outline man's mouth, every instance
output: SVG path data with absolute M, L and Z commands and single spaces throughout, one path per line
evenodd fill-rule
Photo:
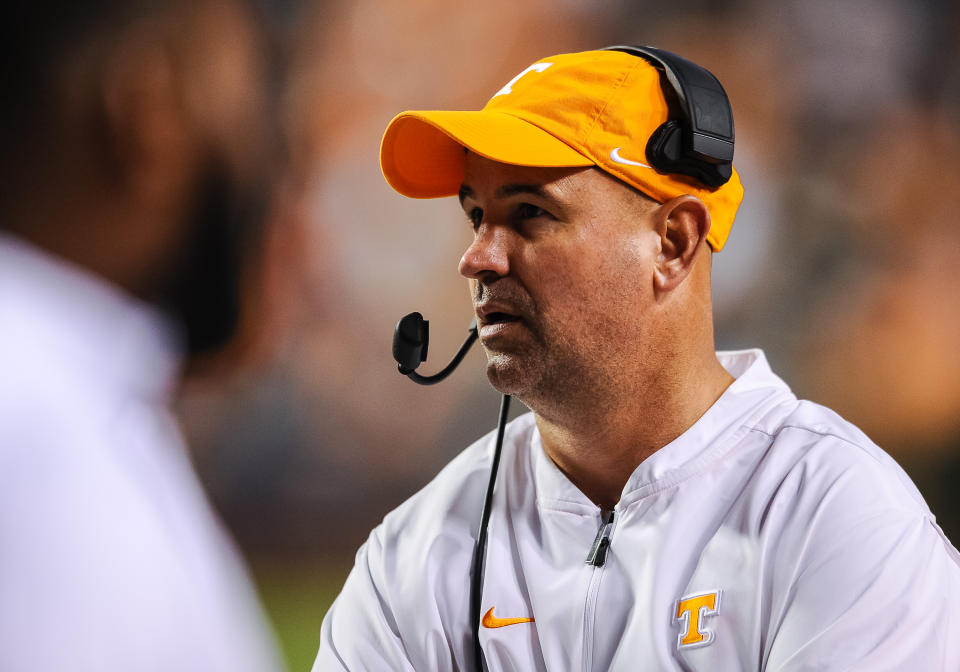
M 478 320 L 479 334 L 482 340 L 486 342 L 508 332 L 512 331 L 511 325 L 523 322 L 523 317 L 510 306 L 496 301 L 490 301 L 479 304 L 475 307 Z
M 517 322 L 522 320 L 519 316 L 511 314 L 505 312 L 495 311 L 484 316 L 479 322 L 480 326 L 492 325 L 510 322 Z
M 512 322 L 517 322 L 522 320 L 519 311 L 515 310 L 512 306 L 500 301 L 494 300 L 488 300 L 475 305 L 475 310 L 478 320 L 480 326 L 494 325 Z

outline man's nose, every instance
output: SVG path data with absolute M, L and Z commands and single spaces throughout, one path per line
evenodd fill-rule
M 492 276 L 497 277 L 506 276 L 509 272 L 509 237 L 510 233 L 505 227 L 482 224 L 478 230 L 473 241 L 462 256 L 459 265 L 459 273 L 469 279 L 483 280 Z

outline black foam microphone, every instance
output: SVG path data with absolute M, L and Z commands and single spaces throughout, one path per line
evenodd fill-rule
M 421 376 L 415 371 L 419 364 L 426 361 L 429 341 L 429 322 L 417 311 L 403 317 L 396 326 L 393 342 L 393 355 L 398 364 L 398 371 L 420 385 L 430 385 L 440 382 L 449 376 L 461 362 L 478 337 L 476 317 L 470 324 L 468 337 L 450 363 L 441 371 L 431 376 Z

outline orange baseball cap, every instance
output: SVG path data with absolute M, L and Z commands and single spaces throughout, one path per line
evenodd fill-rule
M 727 239 L 744 191 L 735 168 L 729 181 L 717 188 L 710 188 L 685 175 L 662 173 L 651 167 L 645 153 L 647 142 L 656 129 L 668 119 L 668 105 L 662 90 L 659 71 L 645 59 L 619 51 L 599 50 L 545 57 L 521 72 L 491 98 L 481 111 L 403 111 L 390 122 L 381 141 L 380 165 L 387 182 L 398 192 L 412 198 L 431 198 L 457 195 L 464 175 L 465 149 L 498 162 L 527 166 L 554 167 L 596 166 L 660 202 L 688 193 L 700 198 L 710 211 L 712 224 L 707 239 L 714 251 L 720 251 Z

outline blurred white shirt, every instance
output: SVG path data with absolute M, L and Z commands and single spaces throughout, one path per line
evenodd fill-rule
M 107 671 L 168 672 L 261 672 L 281 669 L 265 618 L 237 551 L 206 500 L 168 406 L 180 363 L 178 333 L 162 314 L 94 276 L 8 236 L 0 235 L 0 670 L 7 672 Z

